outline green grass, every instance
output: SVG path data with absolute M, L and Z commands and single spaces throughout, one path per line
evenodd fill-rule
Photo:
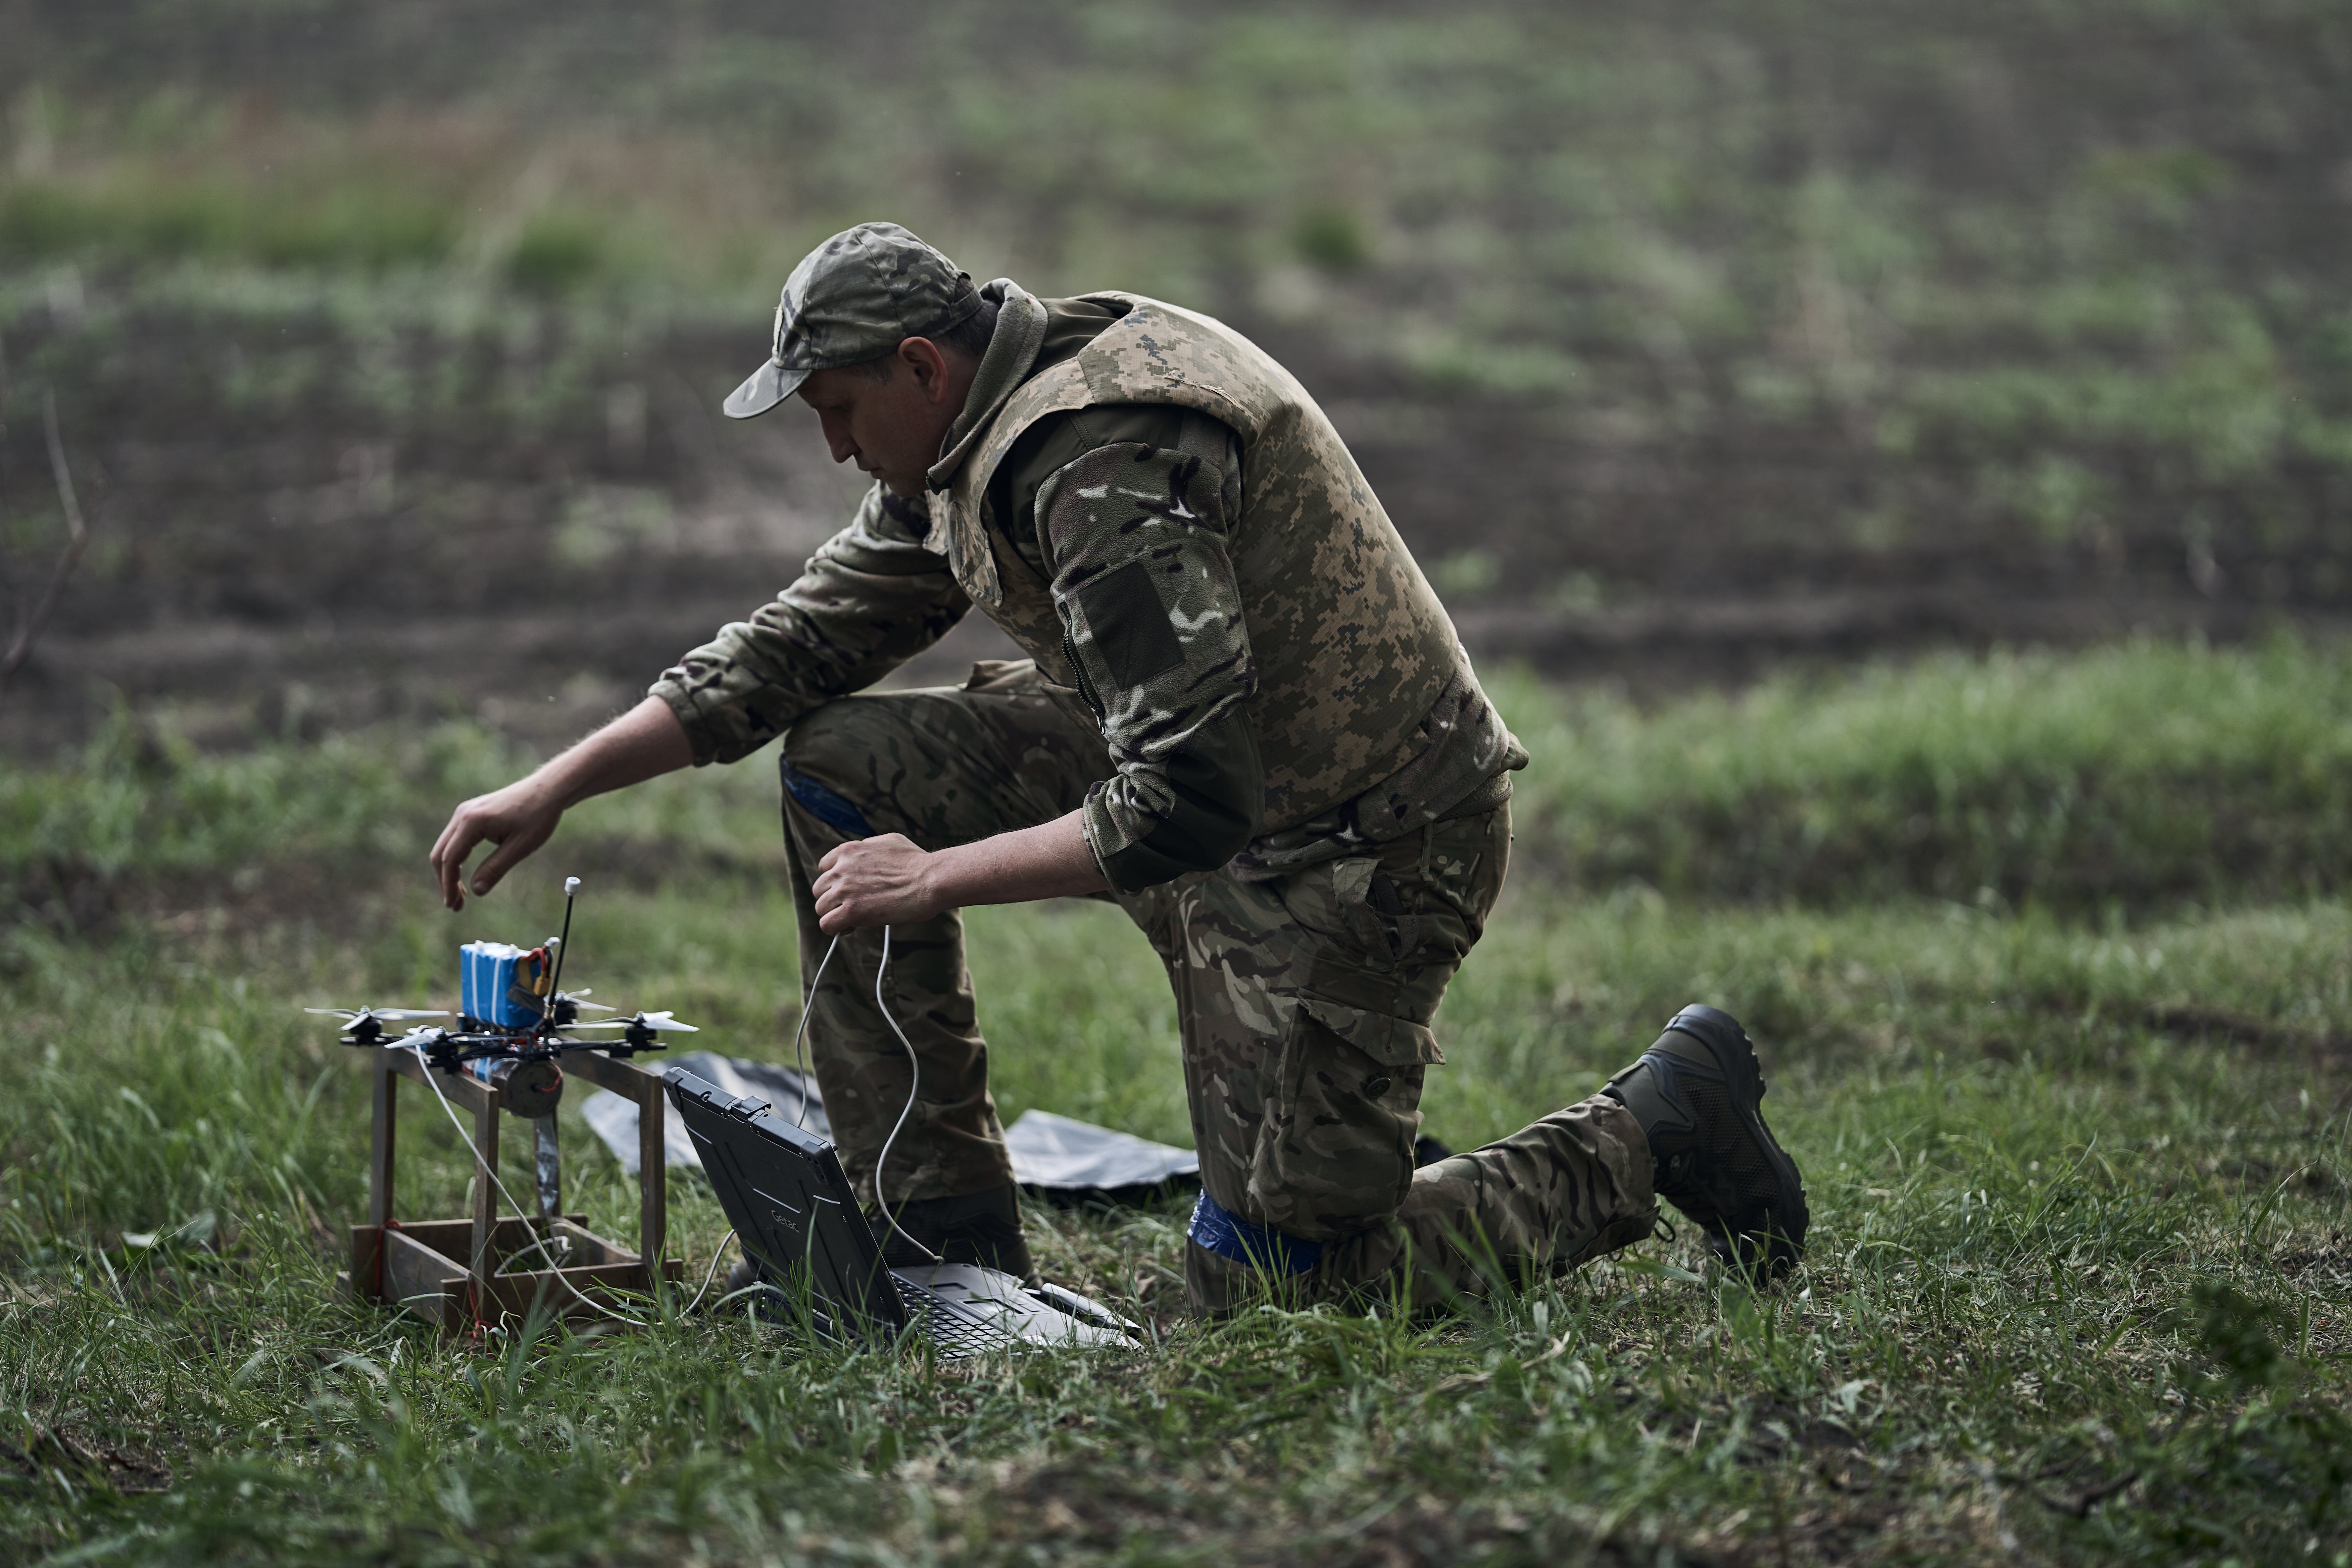
M 21 260 L 62 257 L 123 262 L 236 259 L 284 268 L 415 266 L 447 260 L 462 230 L 455 206 L 412 194 L 344 184 L 325 193 L 278 191 L 260 195 L 215 185 L 163 184 L 147 188 L 93 190 L 76 183 L 29 180 L 16 184 L 0 197 L 0 253 Z
M 2111 938 L 2024 921 L 1909 909 L 1808 917 L 1536 902 L 1513 907 L 1447 1003 L 1432 1126 L 1469 1141 L 1590 1089 L 1676 1000 L 1711 994 L 1764 1024 L 1779 1128 L 1807 1164 L 1817 1214 L 1811 1263 L 1790 1285 L 1760 1299 L 1706 1278 L 1686 1238 L 1464 1320 L 1424 1326 L 1265 1311 L 1213 1330 L 1171 1322 L 1179 1215 L 1047 1219 L 1049 1268 L 1162 1321 L 1162 1342 L 1115 1368 L 1057 1356 L 949 1371 L 910 1355 L 839 1352 L 712 1321 L 581 1342 L 462 1347 L 331 1298 L 322 1225 L 355 1204 L 365 1095 L 355 1064 L 291 1012 L 351 967 L 335 944 L 220 937 L 185 952 L 22 949 L 17 999 L 27 1050 L 7 1067 L 5 1398 L 18 1447 L 52 1461 L 0 1493 L 19 1551 L 89 1544 L 101 1556 L 633 1561 L 698 1550 L 712 1559 L 1020 1560 L 1021 1542 L 1146 1562 L 1269 1557 L 1303 1536 L 1344 1555 L 1358 1530 L 1545 1562 L 1596 1547 L 1992 1560 L 2007 1531 L 2068 1561 L 2280 1558 L 2347 1544 L 2341 1457 L 2346 1133 L 2322 1071 L 2148 1032 L 2145 1010 L 2184 994 L 2298 1027 L 2352 1021 L 2343 955 L 2352 911 L 2325 904 Z M 1081 909 L 975 916 L 985 1006 L 1008 1111 L 1040 1101 L 1181 1135 L 1172 1087 L 1106 1104 L 1100 1084 L 1173 1064 L 1146 990 L 1152 961 L 1114 921 Z M 791 994 L 782 907 L 711 889 L 723 910 L 659 902 L 604 912 L 599 985 L 665 1000 L 682 963 L 752 1020 Z M 431 1122 L 414 1123 L 404 1184 L 420 1214 L 462 1207 L 463 1155 Z M 625 1233 L 632 1204 L 614 1169 L 573 1125 L 574 1171 L 597 1224 Z M 442 917 L 414 908 L 364 954 L 398 978 Z M 680 1182 L 682 1250 L 699 1266 L 723 1226 L 699 1182 Z M 173 1484 L 117 1461 L 112 1484 L 43 1436 L 61 1428 L 82 1451 L 169 1465 Z M 722 1033 L 725 1048 L 776 1056 L 784 1033 L 774 1017 Z M 2136 1470 L 2137 1485 L 2077 1522 L 2061 1506 Z M 123 1233 L 209 1236 L 211 1247 L 126 1248 Z M 1055 955 L 1054 981 L 1019 978 L 1041 947 Z
M 1496 698 L 1535 760 L 1516 780 L 1523 873 L 1597 894 L 1645 888 L 1673 898 L 1822 904 L 1918 895 L 2003 908 L 2041 907 L 2135 922 L 2182 905 L 2338 892 L 2352 860 L 2352 647 L 2283 636 L 2248 649 L 2143 642 L 2088 653 L 1950 656 L 1829 676 L 1776 678 L 1737 697 L 1687 697 L 1650 714 L 1605 687 L 1555 692 L 1519 672 L 1492 681 Z M 0 894 L 13 902 L 110 908 L 115 895 L 230 868 L 250 891 L 263 866 L 344 868 L 416 850 L 456 799 L 496 786 L 528 761 L 465 723 L 261 744 L 242 753 L 205 754 L 174 738 L 168 723 L 119 715 L 78 756 L 0 776 Z M 646 881 L 662 858 L 683 855 L 695 868 L 775 865 L 772 764 L 762 759 L 597 803 L 574 819 L 568 851 L 581 867 Z
M 2083 654 L 1955 655 L 1825 677 L 1776 679 L 1741 695 L 1682 700 L 1653 717 L 1603 688 L 1556 700 L 1538 689 L 1504 684 L 1497 698 L 1534 756 L 1517 807 L 1576 883 L 1602 889 L 1638 880 L 1676 896 L 1832 900 L 1916 894 L 2138 914 L 2181 900 L 2301 895 L 2342 888 L 2352 850 L 2352 665 L 2343 647 L 2283 637 L 2247 649 L 2143 641 Z
M 1766 1051 L 1775 1126 L 1807 1170 L 1816 1223 L 1804 1269 L 1761 1295 L 1714 1275 L 1687 1229 L 1521 1297 L 1426 1323 L 1265 1309 L 1213 1327 L 1181 1316 L 1181 1206 L 1115 1216 L 1033 1213 L 1046 1268 L 1153 1324 L 1152 1345 L 1116 1361 L 1045 1354 L 948 1368 L 913 1352 L 839 1350 L 709 1317 L 604 1336 L 454 1342 L 332 1294 L 338 1235 L 362 1200 L 365 1075 L 299 1005 L 444 994 L 456 941 L 544 935 L 566 866 L 604 857 L 573 935 L 585 978 L 613 1000 L 678 1007 L 722 1050 L 778 1060 L 789 1052 L 798 984 L 759 767 L 689 776 L 586 809 L 539 863 L 458 918 L 433 907 L 420 873 L 431 800 L 494 775 L 512 759 L 450 735 L 408 752 L 338 742 L 119 768 L 112 756 L 11 781 L 10 844 L 121 844 L 112 923 L 82 935 L 23 906 L 0 943 L 12 1048 L 0 1058 L 0 1554 L 26 1561 L 929 1562 L 2339 1562 L 2352 1560 L 2347 1319 L 2352 1309 L 2352 1129 L 2339 1084 L 2352 1028 L 2352 905 L 2259 883 L 2237 899 L 2094 910 L 1939 900 L 1857 875 L 1806 901 L 1724 902 L 1637 880 L 1580 889 L 1541 830 L 1526 832 L 1514 888 L 1441 1012 L 1429 1130 L 1467 1146 L 1592 1090 L 1680 1003 L 1702 996 L 1738 1012 Z M 2183 793 L 2262 735 L 2278 757 L 2323 746 L 2335 655 L 2282 647 L 2242 657 L 2155 648 L 2035 665 L 1930 666 L 1634 716 L 1506 689 L 1541 759 L 1524 799 L 1549 801 L 1604 731 L 1621 775 L 1651 768 L 1703 722 L 1744 726 L 1751 746 L 1698 758 L 1657 816 L 1807 778 L 1864 834 L 1924 751 L 1977 788 L 2043 735 L 2079 734 L 2070 764 Z M 1042 1106 L 1183 1142 L 1171 1008 L 1143 942 L 1101 905 L 974 910 L 971 943 L 1003 1110 Z M 468 1169 L 454 1132 L 407 1117 L 402 1201 L 413 1215 L 462 1213 Z M 607 1234 L 632 1235 L 634 1194 L 571 1105 L 565 1112 L 572 1197 Z M 726 1225 L 698 1177 L 673 1187 L 677 1247 L 699 1275 Z M 2135 740 L 2132 690 L 2181 693 L 2170 744 Z M 1973 764 L 1935 715 L 1987 691 Z M 286 826 L 276 839 L 223 805 L 250 788 Z M 296 876 L 304 858 L 346 868 L 345 888 Z M 124 838 L 104 824 L 136 809 L 156 826 Z M 119 771 L 135 808 L 89 788 Z

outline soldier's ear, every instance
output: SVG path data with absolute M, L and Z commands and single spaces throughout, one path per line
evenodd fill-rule
M 944 353 L 929 339 L 919 337 L 909 337 L 901 341 L 896 356 L 906 364 L 913 375 L 917 385 L 925 395 L 926 400 L 934 403 L 944 402 L 950 394 L 949 365 Z

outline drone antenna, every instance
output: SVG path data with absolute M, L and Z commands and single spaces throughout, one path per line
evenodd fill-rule
M 582 880 L 575 876 L 566 878 L 564 885 L 566 905 L 562 934 L 557 940 L 557 950 L 554 971 L 550 982 L 548 1008 L 551 1018 L 560 994 L 561 974 L 568 951 L 568 937 L 572 921 L 573 901 Z

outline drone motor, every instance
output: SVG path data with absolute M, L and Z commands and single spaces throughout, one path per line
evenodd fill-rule
M 503 1110 L 520 1117 L 537 1118 L 553 1114 L 561 1102 L 564 1079 L 559 1065 L 550 1058 L 524 1059 L 509 1058 L 478 1058 L 466 1064 L 465 1071 L 491 1089 Z

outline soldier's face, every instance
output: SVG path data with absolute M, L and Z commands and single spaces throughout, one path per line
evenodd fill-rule
M 893 494 L 909 500 L 923 494 L 928 469 L 937 461 L 945 437 L 962 407 L 977 366 L 943 352 L 927 339 L 908 338 L 887 362 L 889 375 L 877 380 L 863 367 L 844 367 L 812 373 L 797 394 L 817 413 L 834 460 L 854 461 L 860 471 L 877 477 Z

